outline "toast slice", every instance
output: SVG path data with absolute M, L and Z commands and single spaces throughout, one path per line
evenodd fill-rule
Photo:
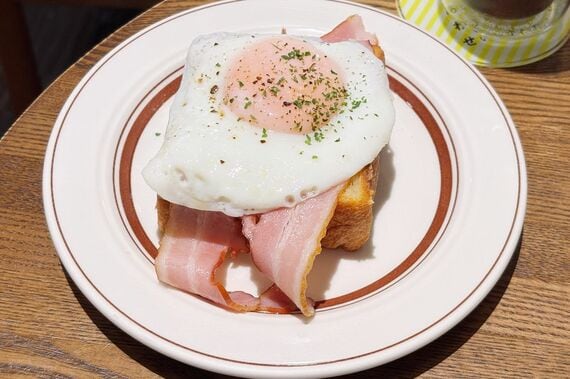
M 339 195 L 336 210 L 327 228 L 326 234 L 321 243 L 323 247 L 332 249 L 341 248 L 350 251 L 356 251 L 365 244 L 369 238 L 372 224 L 372 213 L 373 201 L 377 184 L 379 160 L 377 157 L 372 163 L 368 165 L 350 179 L 348 184 Z M 157 210 L 159 235 L 162 236 L 169 217 L 170 205 L 168 201 L 158 197 L 156 206 Z
M 377 157 L 374 161 L 365 167 L 350 179 L 346 188 L 339 194 L 337 206 L 333 217 L 329 223 L 326 234 L 321 243 L 323 247 L 332 249 L 341 248 L 351 252 L 359 249 L 369 240 L 373 219 L 373 206 L 378 177 L 379 158 Z

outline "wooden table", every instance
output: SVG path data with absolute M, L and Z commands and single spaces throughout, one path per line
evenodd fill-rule
M 516 376 L 568 377 L 570 373 L 569 290 L 570 260 L 570 44 L 566 44 L 559 52 L 544 61 L 525 67 L 507 70 L 483 69 L 485 75 L 495 87 L 510 110 L 521 136 L 528 166 L 528 207 L 524 230 L 517 254 L 495 288 L 474 312 L 444 336 L 413 354 L 381 367 L 360 373 L 353 377 L 406 376 L 456 377 L 461 376 L 479 377 Z M 144 27 L 171 14 L 203 2 L 202 1 L 167 1 L 150 10 L 112 35 L 75 64 L 47 89 L 17 121 L 0 142 L 0 375 L 67 376 L 137 377 L 164 376 L 217 376 L 171 360 L 140 344 L 114 326 L 93 307 L 64 273 L 50 239 L 44 219 L 41 190 L 43 157 L 48 138 L 58 112 L 72 89 L 92 65 L 117 44 Z M 394 11 L 394 1 L 368 0 L 367 3 Z

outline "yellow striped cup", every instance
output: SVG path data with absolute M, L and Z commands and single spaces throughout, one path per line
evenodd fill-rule
M 554 53 L 567 41 L 570 31 L 570 0 L 556 0 L 545 10 L 537 15 L 525 19 L 509 20 L 495 18 L 472 9 L 462 0 L 397 0 L 398 10 L 402 17 L 439 38 L 466 59 L 477 65 L 495 67 L 511 67 L 525 65 L 542 59 Z

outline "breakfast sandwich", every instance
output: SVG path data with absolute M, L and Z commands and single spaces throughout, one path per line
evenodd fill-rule
M 372 201 L 376 187 L 379 151 L 388 143 L 394 121 L 394 110 L 381 48 L 375 36 L 365 31 L 360 16 L 351 16 L 322 38 L 277 34 L 214 33 L 196 38 L 190 46 L 181 84 L 173 103 L 163 146 L 142 172 L 145 180 L 158 194 L 157 206 L 161 239 L 155 266 L 160 281 L 236 311 L 290 312 L 299 309 L 306 317 L 314 314 L 313 302 L 306 296 L 307 278 L 317 254 L 325 247 L 358 250 L 369 237 L 372 220 Z M 275 284 L 258 297 L 239 291 L 228 292 L 214 274 L 228 254 L 251 253 L 253 264 Z

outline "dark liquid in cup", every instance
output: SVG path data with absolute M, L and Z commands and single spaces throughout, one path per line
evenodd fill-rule
M 538 14 L 547 8 L 554 0 L 465 0 L 470 7 L 479 11 L 495 17 L 507 19 L 516 19 L 529 17 Z

